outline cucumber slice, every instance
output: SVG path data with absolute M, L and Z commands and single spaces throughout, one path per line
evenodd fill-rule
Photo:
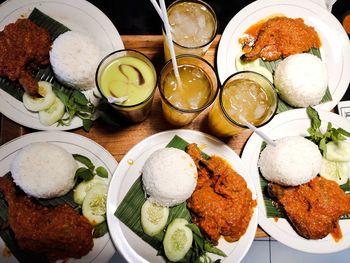
M 169 208 L 158 205 L 148 200 L 146 200 L 141 209 L 141 224 L 143 229 L 146 234 L 150 236 L 154 236 L 163 230 L 167 222 L 168 217 L 169 213 Z
M 107 186 L 103 184 L 98 183 L 93 186 L 87 193 L 83 202 L 82 207 L 82 213 L 89 221 L 91 225 L 97 225 L 101 223 L 105 220 L 106 208 L 107 190 Z
M 73 189 L 73 194 L 74 202 L 75 202 L 80 205 L 82 205 L 83 202 L 87 193 L 94 185 L 98 184 L 98 183 L 107 185 L 107 179 L 97 176 L 95 176 L 92 180 L 88 181 L 84 181 L 78 184 L 74 190 Z
M 39 117 L 40 123 L 46 126 L 49 126 L 53 124 L 59 120 L 60 119 L 61 119 L 65 112 L 65 107 L 64 105 L 59 98 L 56 97 L 54 102 L 48 109 L 41 111 L 39 111 Z
M 248 70 L 245 68 L 250 67 L 258 67 L 260 66 L 259 61 L 258 59 L 252 61 L 246 62 L 243 61 L 239 58 L 241 57 L 243 53 L 241 51 L 236 57 L 235 62 L 236 70 L 239 71 Z
M 345 184 L 349 178 L 348 173 L 348 168 L 349 170 L 348 163 L 346 162 L 340 162 L 330 161 L 324 158 L 322 158 L 322 163 L 320 171 L 320 175 L 325 178 L 329 180 L 332 180 L 336 182 L 340 185 Z
M 245 69 L 245 70 L 252 71 L 259 73 L 264 76 L 272 83 L 273 83 L 273 76 L 271 72 L 266 68 L 262 66 L 258 65 L 259 66 L 247 66 Z
M 187 227 L 188 221 L 182 218 L 175 218 L 169 225 L 166 231 L 163 241 L 163 245 L 165 254 L 167 258 L 171 261 L 175 262 L 181 260 L 186 254 L 192 245 L 193 235 L 191 229 Z
M 28 110 L 36 112 L 48 109 L 54 102 L 56 98 L 56 96 L 52 90 L 52 88 L 51 83 L 44 81 L 39 81 L 38 84 L 38 93 L 43 97 L 33 97 L 29 95 L 25 92 L 22 99 L 24 105 Z
M 273 82 L 273 76 L 271 72 L 266 68 L 260 65 L 259 60 L 259 59 L 247 62 L 242 61 L 240 58 L 243 53 L 239 53 L 236 58 L 235 63 L 235 64 L 237 71 L 245 71 L 243 70 L 253 71 L 259 73 L 267 78 L 272 84 Z
M 343 162 L 347 162 L 350 161 L 350 142 L 344 141 L 331 141 L 326 144 L 326 154 L 325 158 L 331 161 Z

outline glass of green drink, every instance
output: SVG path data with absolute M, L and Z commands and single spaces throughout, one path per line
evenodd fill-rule
M 106 98 L 111 105 L 129 120 L 133 122 L 141 122 L 147 117 L 151 109 L 154 94 L 157 84 L 157 76 L 155 68 L 149 58 L 140 52 L 132 49 L 123 49 L 111 53 L 102 59 L 96 71 L 96 84 L 98 89 L 104 98 Z
M 161 72 L 159 78 L 159 87 L 162 103 L 163 115 L 168 122 L 176 126 L 183 126 L 188 124 L 201 112 L 212 104 L 218 93 L 219 87 L 218 78 L 215 69 L 205 60 L 199 56 L 191 55 L 182 55 L 176 57 L 180 79 L 178 81 L 173 70 L 173 65 L 171 60 L 166 63 Z

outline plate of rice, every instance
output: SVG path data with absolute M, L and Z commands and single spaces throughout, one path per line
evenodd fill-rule
M 108 173 L 110 179 L 117 167 L 117 163 L 112 155 L 104 148 L 95 142 L 83 136 L 72 133 L 57 131 L 43 131 L 25 135 L 17 138 L 5 144 L 0 147 L 0 175 L 3 176 L 10 171 L 17 173 L 16 184 L 26 184 L 26 192 L 35 193 L 40 193 L 44 191 L 51 194 L 58 190 L 53 188 L 53 182 L 57 185 L 67 184 L 64 179 L 56 178 L 50 181 L 50 184 L 45 181 L 34 184 L 32 179 L 30 182 L 26 178 L 26 174 L 30 173 L 32 163 L 28 163 L 28 154 L 31 154 L 32 150 L 42 152 L 42 154 L 38 154 L 37 159 L 46 155 L 42 151 L 47 149 L 42 148 L 43 142 L 48 143 L 53 147 L 61 149 L 60 153 L 56 151 L 52 156 L 44 157 L 47 162 L 51 162 L 51 166 L 57 166 L 60 171 L 55 171 L 56 174 L 63 176 L 67 168 L 58 167 L 63 164 L 57 162 L 57 156 L 60 156 L 60 162 L 67 158 L 62 151 L 69 153 L 70 158 L 75 162 L 70 154 L 79 154 L 88 157 L 94 165 L 105 167 Z M 70 258 L 68 262 L 103 262 L 108 263 L 115 252 L 115 249 L 108 233 L 98 239 L 93 239 L 94 243 L 93 248 L 86 255 L 79 259 Z M 1 237 L 0 240 L 0 249 L 3 253 L 0 254 L 0 262 L 18 262 L 15 256 L 16 252 L 12 255 Z M 14 161 L 16 157 L 16 160 L 22 159 L 21 164 L 17 165 Z M 40 171 L 40 167 L 32 167 L 32 170 Z M 37 166 L 43 161 L 36 159 Z M 22 172 L 26 169 L 26 173 Z
M 245 34 L 246 30 L 252 26 L 258 25 L 260 21 L 273 17 L 282 16 L 295 19 L 302 18 L 307 26 L 314 28 L 320 39 L 321 45 L 316 53 L 311 49 L 313 55 L 320 56 L 322 61 L 325 65 L 328 79 L 324 80 L 325 75 L 321 69 L 318 74 L 314 73 L 316 68 L 313 63 L 309 64 L 302 62 L 292 70 L 287 70 L 290 66 L 283 67 L 282 74 L 282 78 L 278 76 L 278 82 L 286 85 L 287 92 L 281 92 L 281 101 L 283 101 L 283 95 L 289 92 L 287 102 L 285 107 L 279 107 L 279 112 L 293 108 L 304 107 L 303 103 L 297 105 L 293 105 L 295 101 L 300 103 L 303 99 L 301 97 L 308 93 L 305 102 L 309 105 L 314 105 L 316 109 L 329 110 L 333 109 L 343 96 L 348 88 L 350 75 L 346 73 L 350 71 L 350 49 L 348 36 L 339 21 L 325 8 L 318 4 L 311 1 L 306 2 L 301 0 L 290 1 L 286 0 L 277 1 L 271 0 L 266 0 L 262 1 L 255 1 L 244 8 L 233 17 L 226 27 L 222 35 L 218 48 L 217 62 L 218 72 L 221 83 L 223 83 L 228 76 L 238 71 L 237 60 L 242 52 L 242 44 L 238 42 Z M 267 69 L 270 80 L 274 80 L 276 88 L 280 89 L 276 83 L 276 70 L 267 67 L 263 59 L 257 59 L 259 69 L 263 69 L 260 73 L 264 73 Z M 313 81 L 310 80 L 310 74 L 308 73 L 309 77 L 301 78 L 305 71 L 313 74 Z M 325 81 L 328 82 L 328 89 L 325 94 Z M 315 90 L 318 85 L 320 87 L 319 91 Z M 300 82 L 306 82 L 302 85 L 299 85 Z
M 204 133 L 196 131 L 180 129 L 162 132 L 151 136 L 145 139 L 133 147 L 123 158 L 119 164 L 114 176 L 110 184 L 107 200 L 107 218 L 108 224 L 113 241 L 119 251 L 128 262 L 166 262 L 165 257 L 157 256 L 157 250 L 144 240 L 132 230 L 115 215 L 117 209 L 129 193 L 129 190 L 134 183 L 139 180 L 141 173 L 145 173 L 143 180 L 145 191 L 159 201 L 167 195 L 173 196 L 169 200 L 167 196 L 163 201 L 168 204 L 172 203 L 176 200 L 181 202 L 191 196 L 193 189 L 192 179 L 179 182 L 174 181 L 172 174 L 176 174 L 176 170 L 182 170 L 181 179 L 185 173 L 193 174 L 184 160 L 182 165 L 174 156 L 170 155 L 171 151 L 178 151 L 184 153 L 182 150 L 171 148 L 165 148 L 173 138 L 177 135 L 188 143 L 196 143 L 201 151 L 209 155 L 218 155 L 225 159 L 232 167 L 245 181 L 251 192 L 252 200 L 256 199 L 255 195 L 255 191 L 246 167 L 236 153 L 224 143 L 213 137 Z M 250 247 L 255 236 L 257 224 L 257 212 L 255 207 L 247 228 L 245 233 L 235 242 L 227 242 L 222 236 L 219 240 L 217 247 L 225 253 L 228 257 L 223 257 L 209 253 L 208 255 L 212 260 L 221 259 L 221 262 L 239 262 L 246 254 Z M 163 187 L 159 184 L 155 186 L 156 181 L 162 183 Z M 166 151 L 166 155 L 160 155 L 162 151 Z M 135 195 L 133 200 L 137 199 Z M 130 222 L 135 219 L 129 219 Z M 164 164 L 168 164 L 166 168 Z M 149 174 L 152 169 L 154 171 Z
M 116 28 L 106 15 L 96 7 L 87 1 L 81 0 L 73 1 L 65 0 L 61 1 L 47 0 L 31 0 L 27 1 L 15 0 L 9 0 L 0 5 L 0 11 L 2 15 L 0 22 L 0 29 L 3 30 L 6 25 L 13 23 L 20 18 L 28 18 L 31 13 L 36 9 L 58 22 L 71 31 L 66 32 L 57 30 L 58 34 L 50 32 L 55 29 L 49 29 L 53 43 L 50 53 L 50 63 L 52 67 L 51 73 L 43 72 L 37 74 L 36 79 L 48 81 L 52 83 L 56 83 L 68 89 L 76 89 L 82 92 L 86 98 L 96 105 L 100 96 L 95 84 L 95 72 L 100 59 L 113 51 L 124 48 L 122 40 Z M 3 114 L 9 118 L 22 125 L 39 130 L 68 130 L 78 128 L 84 125 L 81 118 L 75 116 L 68 125 L 59 125 L 56 122 L 50 125 L 43 125 L 39 120 L 39 114 L 28 110 L 23 104 L 20 98 L 11 95 L 3 89 L 0 89 L 0 109 Z
M 317 158 L 311 154 L 306 154 L 306 151 L 309 146 L 299 140 L 302 139 L 306 141 L 318 150 L 317 146 L 309 141 L 300 137 L 305 137 L 309 135 L 310 121 L 305 109 L 295 109 L 278 114 L 268 125 L 261 128 L 261 131 L 267 134 L 272 140 L 281 141 L 285 140 L 286 144 L 281 147 L 272 147 L 271 156 L 277 156 L 273 158 L 280 161 L 269 165 L 268 163 L 262 164 L 263 159 L 261 154 L 263 143 L 262 139 L 255 134 L 250 137 L 242 153 L 242 159 L 249 168 L 249 172 L 252 177 L 257 193 L 259 216 L 258 222 L 261 227 L 273 238 L 287 246 L 304 252 L 315 253 L 331 253 L 344 250 L 350 248 L 350 223 L 348 219 L 340 219 L 339 223 L 342 235 L 339 241 L 330 234 L 320 239 L 307 239 L 299 235 L 288 220 L 277 216 L 280 212 L 262 190 L 265 186 L 265 182 L 259 171 L 258 164 L 268 172 L 276 180 L 289 185 L 303 183 L 309 180 L 308 176 Z M 350 124 L 348 120 L 334 113 L 318 110 L 321 121 L 321 131 L 325 132 L 329 121 L 334 128 L 342 128 L 347 131 L 350 131 Z M 298 144 L 298 148 L 305 150 L 296 152 L 292 150 L 288 151 L 288 143 Z M 287 182 L 282 175 L 289 175 L 293 181 Z M 295 173 L 297 161 L 301 166 L 298 170 L 298 174 Z M 271 212 L 272 210 L 277 212 L 278 213 Z M 290 139 L 289 143 L 286 139 Z

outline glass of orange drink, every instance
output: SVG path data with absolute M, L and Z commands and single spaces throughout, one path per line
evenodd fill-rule
M 204 59 L 198 56 L 192 55 L 182 55 L 176 57 L 180 79 L 180 84 L 174 73 L 172 61 L 168 61 L 161 71 L 159 78 L 159 88 L 162 104 L 163 115 L 168 122 L 176 126 L 183 126 L 188 124 L 201 112 L 212 104 L 218 93 L 219 86 L 217 74 L 214 68 Z
M 177 0 L 170 5 L 167 9 L 168 16 L 176 55 L 187 54 L 192 54 L 200 56 L 204 55 L 213 41 L 217 33 L 217 18 L 214 11 L 206 2 L 199 0 Z M 170 60 L 170 54 L 168 45 L 164 30 L 163 28 L 165 61 Z
M 233 74 L 227 78 L 220 90 L 220 93 L 208 115 L 209 126 L 210 130 L 218 137 L 228 137 L 239 133 L 248 127 L 243 124 L 247 121 L 257 127 L 264 125 L 270 121 L 276 112 L 278 104 L 278 98 L 272 83 L 265 77 L 258 73 L 250 71 L 242 71 Z

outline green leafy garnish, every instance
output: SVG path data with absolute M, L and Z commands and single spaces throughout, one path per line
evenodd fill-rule
M 346 137 L 350 137 L 350 133 L 345 130 L 341 128 L 336 128 L 332 127 L 332 123 L 328 122 L 326 132 L 322 133 L 320 129 L 321 125 L 321 121 L 318 113 L 315 109 L 310 106 L 306 109 L 306 110 L 309 117 L 311 121 L 311 126 L 308 130 L 309 135 L 307 138 L 316 144 L 319 148 L 323 156 L 326 156 L 327 150 L 326 144 L 331 141 L 342 141 L 346 140 Z
M 70 125 L 74 117 L 77 116 L 83 121 L 83 127 L 85 131 L 89 131 L 92 126 L 94 116 L 96 109 L 94 105 L 87 99 L 83 93 L 77 90 L 70 90 L 62 88 L 58 88 L 54 86 L 53 90 L 58 98 L 60 99 L 65 106 L 67 115 L 62 116 L 64 117 L 58 121 L 58 124 L 67 126 Z
M 95 168 L 95 167 L 91 160 L 85 156 L 78 154 L 73 154 L 74 159 L 79 162 L 83 164 L 91 170 L 94 170 Z
M 104 167 L 100 166 L 95 169 L 95 166 L 89 158 L 85 156 L 78 154 L 73 154 L 74 159 L 82 164 L 87 167 L 81 167 L 76 171 L 75 175 L 75 179 L 78 181 L 80 180 L 87 181 L 91 180 L 96 175 L 97 175 L 103 178 L 108 178 L 108 172 Z
M 199 228 L 196 224 L 191 223 L 186 225 L 192 230 L 193 234 L 193 241 L 194 243 L 191 249 L 192 250 L 191 261 L 192 262 L 212 262 L 211 258 L 207 255 L 206 254 L 207 252 L 219 255 L 225 257 L 227 256 L 223 251 L 216 247 L 207 239 L 202 235 Z
M 104 236 L 108 231 L 108 227 L 106 221 L 105 221 L 101 223 L 96 226 L 95 227 L 93 231 L 93 238 L 98 238 Z
M 93 171 L 92 173 L 90 169 L 83 167 L 81 167 L 77 169 L 75 173 L 75 178 L 77 181 L 81 180 L 85 181 L 89 181 L 89 180 L 93 179 L 94 176 Z
M 104 167 L 100 166 L 96 168 L 96 174 L 101 177 L 106 178 L 108 178 L 108 172 Z

